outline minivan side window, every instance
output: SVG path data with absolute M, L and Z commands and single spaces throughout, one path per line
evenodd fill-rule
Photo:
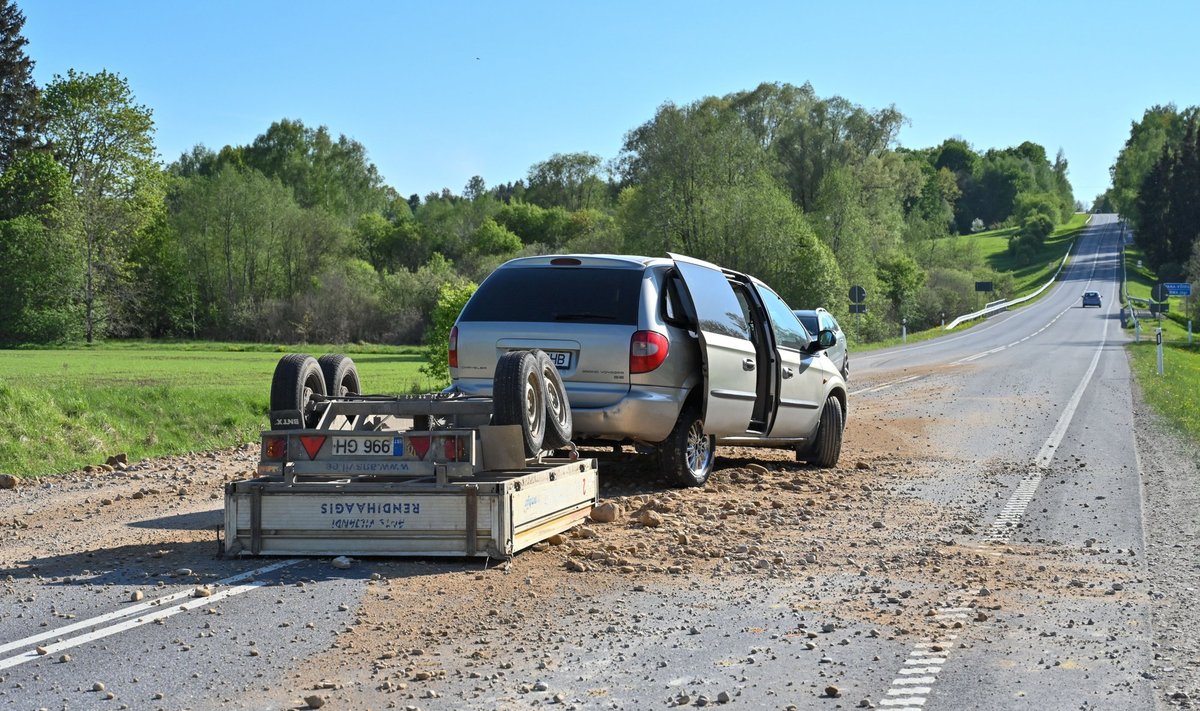
M 670 324 L 690 329 L 695 327 L 695 314 L 691 313 L 689 304 L 683 296 L 683 287 L 682 280 L 677 272 L 673 271 L 665 277 L 662 298 L 661 309 L 663 320 Z
M 811 341 L 809 334 L 803 325 L 784 301 L 772 291 L 758 283 L 756 287 L 766 307 L 771 320 L 771 324 L 778 346 L 801 351 L 807 349 Z

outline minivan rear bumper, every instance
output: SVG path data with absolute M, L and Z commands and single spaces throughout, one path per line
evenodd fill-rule
M 688 392 L 679 388 L 639 385 L 632 388 L 618 402 L 602 407 L 571 407 L 575 439 L 626 439 L 631 438 L 649 443 L 656 443 L 666 439 L 675 425 Z M 491 396 L 492 383 L 490 379 L 458 379 L 452 387 L 467 395 L 478 396 Z M 571 397 L 571 383 L 565 383 L 569 402 Z

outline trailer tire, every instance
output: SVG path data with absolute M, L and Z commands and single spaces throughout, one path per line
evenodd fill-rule
M 359 374 L 352 359 L 342 354 L 326 354 L 317 359 L 322 372 L 327 395 L 337 397 L 349 395 L 357 395 L 362 392 Z
M 289 354 L 281 358 L 276 367 L 272 381 L 270 400 L 271 411 L 296 410 L 301 412 L 307 427 L 315 426 L 315 416 L 309 410 L 312 395 L 326 395 L 324 378 L 320 365 L 316 359 L 306 354 Z
M 530 351 L 512 351 L 504 354 L 497 362 L 493 382 L 493 412 L 492 423 L 496 425 L 520 425 L 525 456 L 534 457 L 542 450 L 546 429 L 546 407 L 544 375 L 538 365 L 538 360 Z
M 706 483 L 714 467 L 716 436 L 704 434 L 704 420 L 696 404 L 689 404 L 682 410 L 674 427 L 666 440 L 660 443 L 658 455 L 660 470 L 670 482 L 677 486 L 686 487 L 700 487 Z
M 531 351 L 535 356 L 545 384 L 546 423 L 543 448 L 547 450 L 555 450 L 563 448 L 571 442 L 573 435 L 573 418 L 564 383 L 556 365 L 543 350 Z
M 822 468 L 830 468 L 836 466 L 839 458 L 842 445 L 844 426 L 844 416 L 841 403 L 837 397 L 829 396 L 822 411 L 815 439 L 811 449 L 804 455 L 803 459 L 810 463 Z

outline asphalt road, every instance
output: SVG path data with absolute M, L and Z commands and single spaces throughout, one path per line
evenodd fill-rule
M 840 503 L 830 491 L 828 510 L 861 539 L 845 543 L 830 517 L 825 529 L 786 508 L 769 520 L 793 527 L 796 544 L 832 557 L 836 542 L 874 564 L 843 563 L 814 574 L 799 566 L 759 574 L 732 554 L 706 574 L 611 584 L 611 578 L 553 577 L 554 600 L 508 606 L 491 602 L 543 554 L 523 553 L 513 563 L 514 576 L 475 579 L 476 562 L 384 561 L 335 571 L 326 560 L 218 560 L 201 533 L 221 522 L 215 503 L 134 523 L 123 544 L 54 551 L 7 563 L 0 602 L 0 707 L 22 709 L 295 708 L 319 678 L 360 691 L 326 708 L 527 708 L 664 708 L 705 704 L 745 708 L 1032 709 L 1145 709 L 1157 703 L 1149 677 L 1152 651 L 1139 466 L 1130 407 L 1130 376 L 1117 317 L 1119 233 L 1113 217 L 1100 215 L 1080 238 L 1059 281 L 1035 302 L 939 340 L 852 356 L 850 427 L 865 426 L 860 413 L 870 412 L 872 424 L 910 438 L 900 457 L 924 474 L 905 478 L 864 471 L 858 480 L 912 506 L 884 512 Z M 365 632 L 356 611 L 370 595 L 373 575 L 393 585 L 389 613 L 404 635 L 425 640 L 400 673 L 404 684 L 365 682 L 385 661 L 324 668 L 330 649 Z M 418 597 L 429 594 L 421 582 L 456 575 L 467 604 L 427 597 L 405 603 L 454 611 L 444 635 L 424 620 L 405 628 L 404 581 Z M 192 537 L 162 553 L 162 543 L 136 540 L 139 525 L 146 531 L 188 530 Z M 411 659 L 437 659 L 450 672 L 418 687 Z M 888 556 L 889 545 L 916 550 L 919 567 Z M 1080 307 L 1085 289 L 1102 293 L 1102 309 Z M 870 614 L 838 614 L 870 597 Z M 944 521 L 907 512 L 920 510 L 952 512 Z M 708 511 L 705 526 L 734 525 Z M 193 597 L 193 589 L 215 583 L 210 597 Z M 910 596 L 934 601 L 927 606 L 905 605 Z
M 853 360 L 859 397 L 889 398 L 918 387 L 929 399 L 908 416 L 936 416 L 940 426 L 928 443 L 931 454 L 946 460 L 940 485 L 920 493 L 933 498 L 957 497 L 975 502 L 981 550 L 989 556 L 1024 559 L 1028 584 L 1006 591 L 1003 615 L 1020 619 L 948 659 L 925 695 L 923 708 L 1153 708 L 1147 679 L 1151 656 L 1148 599 L 1141 562 L 1144 558 L 1141 487 L 1131 408 L 1130 371 L 1122 345 L 1127 337 L 1119 328 L 1120 232 L 1113 216 L 1097 215 L 1078 243 L 1059 281 L 1032 305 L 994 317 L 958 335 L 908 347 L 866 354 Z M 1102 293 L 1103 308 L 1082 308 L 1080 295 L 1088 289 Z

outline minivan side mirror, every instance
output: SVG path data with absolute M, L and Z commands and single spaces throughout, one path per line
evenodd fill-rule
M 837 344 L 837 338 L 834 332 L 829 329 L 822 329 L 818 334 L 811 351 L 815 352 L 828 349 Z

